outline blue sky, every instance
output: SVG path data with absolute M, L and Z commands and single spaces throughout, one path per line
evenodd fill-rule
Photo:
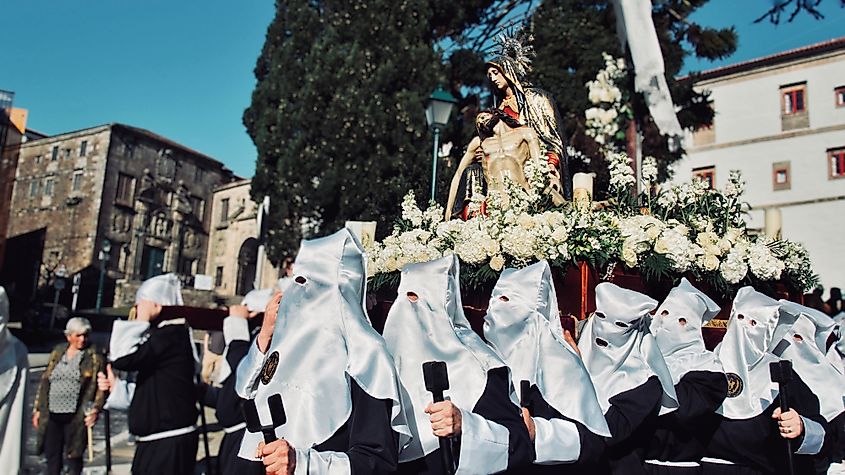
M 249 177 L 253 175 L 256 151 L 240 120 L 254 86 L 253 68 L 263 43 L 265 31 L 274 14 L 273 0 L 19 0 L 6 2 L 0 10 L 4 21 L 0 33 L 0 89 L 15 91 L 15 105 L 29 110 L 29 127 L 52 135 L 111 122 L 120 122 L 146 128 L 219 159 L 241 176 Z M 842 36 L 845 13 L 837 0 L 823 0 L 824 20 L 817 21 L 803 14 L 795 22 L 774 27 L 768 23 L 751 24 L 767 7 L 771 0 L 713 0 L 692 18 L 706 25 L 719 26 L 736 25 L 740 35 L 740 48 L 732 58 L 714 63 L 690 62 L 690 69 L 708 69 Z

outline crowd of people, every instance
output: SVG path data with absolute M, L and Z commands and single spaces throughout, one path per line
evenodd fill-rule
M 845 338 L 839 328 L 845 314 L 828 315 L 820 310 L 769 297 L 748 286 L 738 290 L 723 340 L 712 352 L 705 347 L 701 328 L 722 310 L 714 301 L 683 278 L 662 302 L 605 281 L 596 287 L 596 310 L 573 335 L 561 325 L 551 270 L 545 261 L 520 269 L 504 269 L 491 295 L 481 337 L 470 327 L 461 300 L 459 260 L 454 256 L 406 266 L 381 335 L 372 326 L 366 312 L 366 259 L 359 241 L 344 229 L 328 237 L 303 241 L 292 273 L 277 288 L 252 291 L 240 305 L 229 306 L 220 340 L 205 343 L 211 364 L 202 365 L 187 321 L 161 317 L 163 307 L 182 304 L 181 285 L 175 274 L 156 276 L 140 285 L 130 319 L 115 321 L 106 358 L 87 343 L 91 325 L 80 317 L 67 321 L 66 342 L 55 347 L 39 383 L 32 419 L 49 473 L 81 473 L 87 433 L 103 408 L 128 411 L 129 430 L 137 442 L 132 468 L 134 474 L 194 474 L 201 431 L 197 421 L 203 406 L 213 407 L 224 434 L 213 471 L 219 474 L 478 474 L 501 473 L 678 474 L 845 474 Z M 2 395 L 0 463 L 13 474 L 19 465 L 22 404 L 26 373 L 26 349 L 6 330 L 8 300 L 0 287 L 0 391 Z M 251 333 L 249 320 L 262 313 L 263 321 Z

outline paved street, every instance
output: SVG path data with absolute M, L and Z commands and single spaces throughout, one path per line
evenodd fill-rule
M 58 332 L 48 335 L 29 335 L 13 330 L 27 345 L 30 352 L 29 356 L 30 372 L 27 390 L 27 415 L 32 414 L 32 406 L 39 381 L 45 369 L 51 350 L 55 344 L 63 341 L 63 336 Z M 134 450 L 134 445 L 128 433 L 126 413 L 119 411 L 110 411 L 112 474 L 129 474 Z M 85 454 L 83 474 L 105 474 L 106 470 L 105 418 L 101 416 L 94 429 L 94 459 L 90 462 Z M 24 469 L 23 473 L 34 475 L 43 473 L 47 466 L 42 456 L 36 454 L 36 435 L 34 429 L 28 424 Z M 213 409 L 206 409 L 206 416 L 210 426 L 209 442 L 211 454 L 215 456 L 223 433 L 217 425 Z M 93 332 L 92 341 L 102 347 L 106 345 L 108 334 L 103 332 Z M 196 459 L 201 460 L 205 457 L 201 438 Z M 198 467 L 197 473 L 205 473 Z

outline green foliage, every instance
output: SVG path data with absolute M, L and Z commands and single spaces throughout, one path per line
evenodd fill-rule
M 616 34 L 616 20 L 612 5 L 608 0 L 560 0 L 543 2 L 531 18 L 537 54 L 531 79 L 535 84 L 550 91 L 556 98 L 563 117 L 564 135 L 568 143 L 593 159 L 588 163 L 573 163 L 573 171 L 592 171 L 597 173 L 596 187 L 598 199 L 602 199 L 609 180 L 606 164 L 601 159 L 598 145 L 585 132 L 585 110 L 590 107 L 585 86 L 604 66 L 602 51 L 617 57 L 623 57 Z M 711 59 L 727 57 L 736 49 L 737 33 L 731 28 L 715 30 L 690 22 L 687 17 L 709 0 L 668 0 L 664 2 L 655 2 L 653 17 L 665 62 L 666 76 L 674 102 L 679 109 L 678 118 L 682 127 L 694 130 L 711 125 L 713 117 L 707 94 L 693 91 L 693 80 L 675 80 L 683 65 L 684 59 L 690 54 Z M 668 165 L 680 159 L 684 153 L 683 149 L 670 151 L 668 142 L 658 131 L 641 96 L 635 94 L 632 105 L 634 114 L 643 134 L 643 154 L 657 158 L 661 179 L 667 178 Z M 633 91 L 633 71 L 629 66 L 629 82 L 624 86 Z M 624 149 L 624 134 L 619 134 L 618 140 Z M 692 52 L 684 47 L 692 46 Z

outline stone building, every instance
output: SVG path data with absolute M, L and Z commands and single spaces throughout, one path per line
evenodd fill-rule
M 842 251 L 842 218 L 845 214 L 845 37 L 821 43 L 703 72 L 696 79 L 696 88 L 710 91 L 715 115 L 713 126 L 690 135 L 685 145 L 687 157 L 674 166 L 676 180 L 685 181 L 694 175 L 702 177 L 716 187 L 725 187 L 731 170 L 740 170 L 747 184 L 744 198 L 752 207 L 747 224 L 753 228 L 763 228 L 765 209 L 780 209 L 783 237 L 803 243 L 809 251 L 813 266 L 825 287 L 845 286 L 845 255 Z
M 6 234 L 10 213 L 10 206 L 13 183 L 18 160 L 20 145 L 26 141 L 26 122 L 28 114 L 26 110 L 13 107 L 14 99 L 14 92 L 0 90 L 0 267 L 2 265 L 5 254 Z
M 204 271 L 211 217 L 212 189 L 233 180 L 233 174 L 219 161 L 147 130 L 121 124 L 109 124 L 31 141 L 22 144 L 12 193 L 10 222 L 8 226 L 9 250 L 0 279 L 14 289 L 13 301 L 29 302 L 36 297 L 36 290 L 48 284 L 56 268 L 64 264 L 69 275 L 81 273 L 82 279 L 77 308 L 94 307 L 98 285 L 100 260 L 108 256 L 103 306 L 111 305 L 115 280 L 140 280 L 166 271 L 192 275 Z M 62 303 L 70 303 L 70 291 L 62 292 Z M 110 251 L 103 255 L 104 246 Z
M 242 180 L 219 186 L 215 189 L 213 197 L 210 238 L 207 261 L 206 273 L 213 277 L 215 293 L 221 296 L 243 295 L 254 287 L 255 282 L 258 288 L 267 288 L 275 285 L 279 276 L 279 270 L 266 258 L 266 254 L 260 252 L 257 238 L 259 234 L 257 214 L 258 206 L 250 197 L 251 180 Z M 262 276 L 256 279 L 257 272 Z

